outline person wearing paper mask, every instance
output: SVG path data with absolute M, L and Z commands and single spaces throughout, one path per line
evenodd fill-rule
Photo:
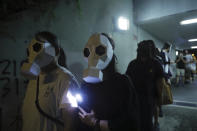
M 22 112 L 23 120 L 23 124 L 22 131 L 72 131 L 72 113 L 73 109 L 71 108 L 68 100 L 66 96 L 67 92 L 70 88 L 78 88 L 79 86 L 77 81 L 70 71 L 63 67 L 58 64 L 58 60 L 59 54 L 63 54 L 63 52 L 60 53 L 60 49 L 57 41 L 57 37 L 53 34 L 47 31 L 43 31 L 36 34 L 29 45 L 27 50 L 28 54 L 28 58 L 26 62 L 21 66 L 21 72 L 26 78 L 30 79 L 28 84 L 26 93 L 23 104 Z
M 91 131 L 95 130 L 108 131 L 139 131 L 139 125 L 137 105 L 137 100 L 134 89 L 132 85 L 131 81 L 129 81 L 128 77 L 117 72 L 115 66 L 116 62 L 116 58 L 114 54 L 114 43 L 112 39 L 108 35 L 104 33 L 96 33 L 91 36 L 88 41 L 85 47 L 83 52 L 84 56 L 88 63 L 88 68 L 84 70 L 83 79 L 84 81 L 81 87 L 81 93 L 83 97 L 83 102 L 78 106 L 79 112 L 79 116 L 80 120 L 78 124 L 78 131 Z

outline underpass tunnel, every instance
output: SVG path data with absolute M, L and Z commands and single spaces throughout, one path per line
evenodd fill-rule
M 66 55 L 66 61 L 68 68 L 76 77 L 79 82 L 82 82 L 83 70 L 88 67 L 83 55 L 83 49 L 89 38 L 92 34 L 104 32 L 108 34 L 115 42 L 115 52 L 117 59 L 116 67 L 119 72 L 124 74 L 130 61 L 136 58 L 137 54 L 137 45 L 140 41 L 147 40 L 153 40 L 156 47 L 161 50 L 166 42 L 170 44 L 171 48 L 169 55 L 171 61 L 170 68 L 172 74 L 171 81 L 171 88 L 173 96 L 173 104 L 163 106 L 164 117 L 159 118 L 160 126 L 160 131 L 197 131 L 197 70 L 193 71 L 193 76 L 192 80 L 186 78 L 184 82 L 181 81 L 184 78 L 180 78 L 180 84 L 176 84 L 177 72 L 177 65 L 175 62 L 179 53 L 184 53 L 186 49 L 190 55 L 197 58 L 197 23 L 197 0 L 191 0 L 116 0 L 38 0 L 17 0 L 13 1 L 9 0 L 0 0 L 0 77 L 0 131 L 21 131 L 22 124 L 21 111 L 26 91 L 28 81 L 21 74 L 21 66 L 27 56 L 26 50 L 28 45 L 33 37 L 35 33 L 46 30 L 54 33 L 58 38 L 58 40 Z

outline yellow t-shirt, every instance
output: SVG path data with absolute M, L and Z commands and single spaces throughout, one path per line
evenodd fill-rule
M 60 120 L 62 120 L 62 114 L 61 110 L 62 108 L 66 108 L 65 106 L 68 101 L 66 97 L 66 94 L 68 90 L 68 88 L 71 88 L 71 86 L 78 88 L 79 86 L 74 76 L 66 69 L 62 67 L 58 67 L 57 69 L 53 71 L 48 74 L 40 74 L 39 77 L 39 98 L 38 96 L 40 106 L 43 111 L 51 116 L 52 116 Z M 28 84 L 28 85 L 25 97 L 23 103 L 22 113 L 23 121 L 23 130 L 21 131 L 63 131 L 63 127 L 61 125 L 57 124 L 49 119 L 48 119 L 39 112 L 35 104 L 36 97 L 37 81 L 38 80 L 30 80 Z

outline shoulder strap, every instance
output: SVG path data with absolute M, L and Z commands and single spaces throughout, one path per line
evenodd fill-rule
M 52 116 L 51 116 L 42 110 L 42 109 L 39 104 L 39 98 L 38 100 L 39 94 L 39 77 L 38 75 L 37 84 L 36 97 L 35 104 L 38 110 L 42 115 L 48 119 L 49 119 L 58 124 L 62 126 L 64 126 L 64 123 L 56 118 Z

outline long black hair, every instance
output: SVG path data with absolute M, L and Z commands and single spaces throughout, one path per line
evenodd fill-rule
M 149 59 L 153 59 L 155 57 L 156 53 L 156 48 L 153 40 L 143 40 L 145 41 L 141 41 L 138 45 L 137 52 L 137 60 L 141 60 L 144 59 L 148 60 Z
M 165 42 L 163 47 L 162 50 L 167 49 L 171 48 L 170 47 L 170 44 L 166 42 Z
M 47 41 L 55 48 L 56 54 L 57 55 L 59 54 L 58 60 L 58 64 L 62 66 L 67 68 L 66 60 L 66 56 L 62 47 L 61 48 L 58 42 L 57 36 L 54 34 L 48 31 L 41 31 L 43 32 L 39 32 L 35 34 L 35 38 L 39 41 L 44 41 L 41 39 L 43 39 Z
M 58 60 L 58 64 L 66 68 L 68 68 L 66 60 L 67 60 L 66 56 L 62 47 L 60 47 L 60 54 Z

